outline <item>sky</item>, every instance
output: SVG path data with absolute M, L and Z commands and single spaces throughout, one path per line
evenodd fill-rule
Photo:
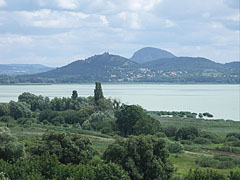
M 134 52 L 143 47 L 154 47 L 167 50 L 177 56 L 205 57 L 217 62 L 223 63 L 238 60 L 240 55 L 239 48 L 240 42 L 240 9 L 239 0 L 0 0 L 0 64 L 42 64 L 53 67 L 58 67 L 79 59 L 84 59 L 90 56 L 107 52 L 123 56 L 128 58 L 132 56 Z

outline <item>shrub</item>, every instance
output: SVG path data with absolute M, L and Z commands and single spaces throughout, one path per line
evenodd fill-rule
M 237 141 L 240 140 L 234 136 L 228 136 L 225 140 L 226 142 L 230 142 Z
M 82 164 L 89 162 L 95 154 L 96 153 L 91 146 L 91 144 L 90 140 L 77 134 L 55 133 L 50 133 L 48 134 L 44 134 L 41 141 L 35 146 L 33 146 L 31 150 L 32 154 L 40 155 L 46 153 L 52 154 L 56 154 L 60 162 L 65 163 L 71 163 L 75 164 L 84 163 Z
M 177 130 L 179 131 L 177 131 L 175 139 L 178 140 L 190 140 L 194 139 L 196 139 L 194 138 L 199 136 L 199 132 L 197 128 L 193 127 L 183 127 L 179 129 Z
M 229 137 L 233 136 L 239 139 L 240 139 L 240 133 L 232 132 L 234 133 L 229 133 L 225 136 L 228 137 Z
M 223 139 L 221 137 L 214 133 L 205 131 L 201 131 L 203 132 L 200 132 L 200 137 L 201 137 L 211 140 L 212 143 L 217 144 L 224 142 L 223 141 Z
M 240 178 L 240 171 L 234 171 L 236 172 L 231 171 L 229 177 L 230 180 L 239 180 Z
M 142 136 L 131 136 L 127 139 L 118 139 L 105 150 L 103 157 L 104 160 L 108 162 L 113 162 L 122 166 L 128 172 L 131 179 L 145 180 L 160 179 L 169 179 L 172 175 L 173 170 L 173 166 L 169 163 L 167 159 L 169 154 L 166 148 L 166 144 L 164 140 L 153 136 L 146 136 L 140 135 Z
M 216 172 L 217 171 L 209 170 L 202 170 L 197 169 L 193 170 L 189 170 L 188 174 L 182 179 L 185 180 L 226 180 L 226 179 L 223 175 Z
M 232 142 L 232 146 L 236 147 L 240 147 L 240 140 Z
M 184 149 L 183 145 L 178 142 L 169 142 L 167 147 L 168 147 L 169 152 L 172 153 L 182 153 Z
M 218 168 L 218 167 L 220 163 L 220 161 L 212 158 L 206 157 L 201 158 L 203 159 L 198 160 L 199 165 L 202 167 L 207 167 Z
M 9 109 L 7 104 L 2 104 L 1 102 L 0 107 L 0 116 L 5 116 L 9 115 Z
M 211 144 L 212 142 L 208 139 L 202 137 L 199 137 L 195 138 L 193 142 L 196 144 Z
M 165 133 L 161 132 L 157 132 L 155 135 L 160 138 L 166 138 L 167 137 Z
M 14 118 L 10 116 L 4 116 L 0 117 L 0 119 L 1 122 L 10 123 L 15 122 Z
M 0 127 L 0 158 L 1 158 L 6 161 L 15 161 L 20 158 L 24 156 L 25 154 L 25 152 L 22 144 L 18 143 L 17 139 L 11 134 L 9 129 L 5 127 Z
M 172 137 L 176 135 L 177 129 L 175 126 L 168 126 L 163 129 L 165 134 L 166 134 L 167 137 Z

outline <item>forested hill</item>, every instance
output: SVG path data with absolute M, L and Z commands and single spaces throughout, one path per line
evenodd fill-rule
M 138 69 L 138 64 L 129 60 L 129 59 L 120 56 L 114 55 L 112 55 L 108 53 L 103 53 L 105 54 L 97 55 L 93 56 L 85 60 L 80 60 L 73 62 L 70 64 L 54 70 L 43 73 L 42 73 L 30 76 L 32 77 L 51 78 L 58 78 L 59 81 L 64 82 L 78 82 L 99 81 L 111 81 L 112 78 L 118 77 L 126 77 L 127 72 L 132 72 L 133 69 Z
M 15 78 L 4 76 L 0 76 L 0 83 L 7 83 L 5 84 L 14 83 L 76 83 L 100 81 L 105 82 L 155 82 L 178 83 L 240 83 L 239 76 L 240 78 L 240 63 L 239 61 L 224 64 L 218 63 L 208 59 L 199 57 L 177 57 L 167 52 L 167 58 L 162 55 L 160 59 L 157 59 L 156 52 L 163 51 L 159 49 L 152 51 L 152 48 L 148 48 L 144 49 L 144 48 L 134 53 L 134 57 L 140 58 L 139 53 L 140 51 L 144 60 L 139 62 L 144 62 L 146 63 L 139 63 L 135 62 L 130 59 L 117 55 L 106 53 L 90 57 L 84 60 L 77 60 L 65 66 L 45 72 L 32 75 L 19 76 Z M 145 61 L 149 57 L 149 62 Z

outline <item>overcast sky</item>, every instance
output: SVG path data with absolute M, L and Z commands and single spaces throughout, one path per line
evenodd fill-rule
M 239 0 L 0 0 L 0 63 L 31 63 L 42 64 L 55 67 L 64 65 L 78 59 L 84 59 L 89 56 L 102 53 L 106 51 L 115 54 L 121 55 L 125 57 L 131 57 L 133 53 L 140 48 L 148 46 L 160 48 L 169 51 L 178 56 L 196 56 L 205 57 L 221 63 L 240 59 L 239 50 L 239 20 L 240 16 L 239 9 Z

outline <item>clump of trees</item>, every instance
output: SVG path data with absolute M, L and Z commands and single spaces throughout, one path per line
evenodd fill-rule
M 131 179 L 136 180 L 141 180 L 164 179 L 168 180 L 172 176 L 173 170 L 173 166 L 168 160 L 169 154 L 167 150 L 165 141 L 163 139 L 157 138 L 153 136 L 146 136 L 140 135 L 142 136 L 131 136 L 127 139 L 118 139 L 112 144 L 108 147 L 104 153 L 103 158 L 106 162 L 113 162 L 122 166 L 128 172 Z
M 122 136 L 126 137 L 130 135 L 150 134 L 154 134 L 160 131 L 161 127 L 159 121 L 156 120 L 148 115 L 145 110 L 141 107 L 137 105 L 127 105 L 123 104 L 120 108 L 120 109 L 116 114 L 116 122 L 117 128 Z
M 83 137 L 77 134 L 55 133 L 54 132 L 47 134 L 43 135 L 42 139 L 37 145 L 32 147 L 31 152 L 32 154 L 39 155 L 48 153 L 51 155 L 55 154 L 60 162 L 66 164 L 68 163 L 79 164 L 79 163 L 84 164 L 91 160 L 96 153 L 92 147 L 91 148 L 91 143 L 89 139 Z
M 14 162 L 18 160 L 19 158 L 24 157 L 25 153 L 23 145 L 19 143 L 17 139 L 11 134 L 9 129 L 6 127 L 0 127 L 0 159 L 2 159 L 6 161 Z

